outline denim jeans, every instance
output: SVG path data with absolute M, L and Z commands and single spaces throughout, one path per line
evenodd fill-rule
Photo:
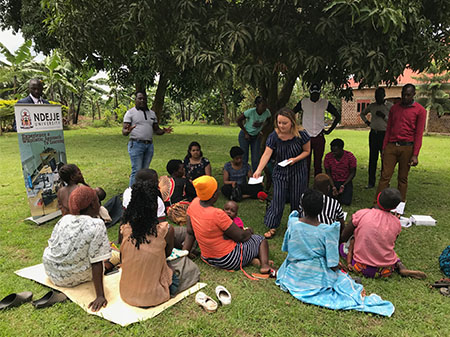
M 251 149 L 251 165 L 253 172 L 257 169 L 261 155 L 260 154 L 260 139 L 259 135 L 257 136 L 253 136 L 250 140 L 246 140 L 244 132 L 241 130 L 238 137 L 239 144 L 240 146 L 244 152 L 243 157 L 243 162 L 248 163 L 249 153 L 249 146 Z
M 154 148 L 153 143 L 147 144 L 141 142 L 130 140 L 128 143 L 128 150 L 130 158 L 132 171 L 131 172 L 129 184 L 130 188 L 134 184 L 136 172 L 140 170 L 145 168 L 149 168 L 154 152 Z

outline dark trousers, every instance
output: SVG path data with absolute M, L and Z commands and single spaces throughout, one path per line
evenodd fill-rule
M 242 195 L 248 195 L 253 199 L 257 199 L 257 193 L 263 190 L 263 188 L 262 184 L 250 185 L 249 186 L 246 182 L 245 184 L 239 185 L 241 187 Z M 233 189 L 231 184 L 226 184 L 222 186 L 221 190 L 223 195 L 228 199 L 230 199 L 231 195 Z
M 310 138 L 311 144 L 311 152 L 310 156 L 307 157 L 308 177 L 308 181 L 309 181 L 310 171 L 311 166 L 312 156 L 314 156 L 314 177 L 318 174 L 322 173 L 322 160 L 325 148 L 325 138 L 322 131 L 318 136 Z
M 385 146 L 382 163 L 382 170 L 375 198 L 375 202 L 379 193 L 389 186 L 391 178 L 394 172 L 395 167 L 397 163 L 399 164 L 398 169 L 398 183 L 397 187 L 400 192 L 402 197 L 402 201 L 406 201 L 408 178 L 410 167 L 409 163 L 413 154 L 413 145 L 398 146 L 393 143 L 389 143 Z
M 378 158 L 379 154 L 381 159 L 382 147 L 385 134 L 385 131 L 379 131 L 371 129 L 369 136 L 369 164 L 368 175 L 369 173 L 368 184 L 370 186 L 375 186 L 376 178 L 376 172 Z
M 350 182 L 345 185 L 344 190 L 343 192 L 335 197 L 334 198 L 338 200 L 340 204 L 346 205 L 350 205 L 352 201 L 353 191 L 353 186 L 352 182 Z M 342 185 L 343 185 L 344 181 L 340 182 L 336 181 L 334 183 L 337 190 L 339 190 Z M 332 196 L 332 191 L 330 191 L 330 196 Z

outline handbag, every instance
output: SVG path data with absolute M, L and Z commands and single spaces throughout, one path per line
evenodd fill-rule
M 177 293 L 179 293 L 189 288 L 197 283 L 200 279 L 200 271 L 197 265 L 191 260 L 186 256 L 167 262 L 168 265 L 173 271 L 179 279 L 179 283 Z
M 236 184 L 235 187 L 232 188 L 231 197 L 230 195 L 230 200 L 232 200 L 236 202 L 238 202 L 242 201 L 242 190 L 240 186 L 241 185 Z

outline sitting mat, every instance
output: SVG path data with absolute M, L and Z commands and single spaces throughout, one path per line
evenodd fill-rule
M 93 281 L 84 283 L 72 288 L 67 288 L 55 286 L 46 275 L 43 264 L 32 266 L 14 272 L 19 276 L 30 279 L 49 287 L 64 293 L 70 299 L 88 313 L 99 316 L 112 322 L 122 326 L 126 326 L 133 323 L 150 319 L 180 301 L 184 298 L 196 292 L 207 285 L 200 282 L 188 289 L 180 293 L 161 305 L 145 309 L 128 305 L 121 299 L 119 291 L 119 285 L 121 274 L 121 270 L 117 273 L 103 277 L 103 281 L 105 296 L 108 302 L 107 306 L 96 312 L 92 312 L 88 307 L 89 303 L 93 301 L 96 297 Z

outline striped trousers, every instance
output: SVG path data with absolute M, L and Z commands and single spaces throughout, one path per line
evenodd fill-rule
M 273 181 L 273 199 L 266 213 L 264 220 L 265 223 L 268 228 L 276 228 L 280 225 L 283 214 L 286 201 L 289 194 L 289 198 L 291 207 L 291 212 L 294 210 L 298 210 L 301 197 L 307 187 L 307 172 L 306 161 L 302 160 L 305 162 L 294 170 L 289 171 L 290 167 L 282 168 L 278 174 L 274 170 Z

